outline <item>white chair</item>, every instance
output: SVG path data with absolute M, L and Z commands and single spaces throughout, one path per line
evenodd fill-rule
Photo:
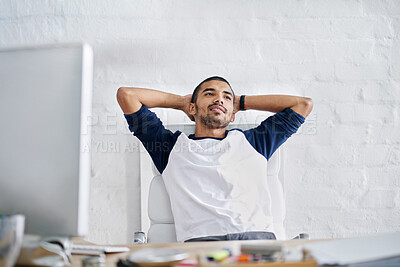
M 174 222 L 171 209 L 169 197 L 167 192 L 161 175 L 153 165 L 153 171 L 155 175 L 152 180 L 150 185 L 148 203 L 148 214 L 151 224 L 147 236 L 148 243 L 164 243 L 177 242 L 176 237 Z M 283 224 L 286 212 L 283 187 L 281 180 L 283 175 L 281 169 L 282 162 L 281 147 L 273 155 L 269 160 L 267 173 L 268 177 L 268 184 L 270 189 L 272 202 L 272 212 L 274 220 L 274 232 L 277 238 L 278 239 L 282 240 L 286 239 L 286 233 Z

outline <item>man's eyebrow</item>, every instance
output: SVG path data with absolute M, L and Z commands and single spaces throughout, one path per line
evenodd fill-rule
M 202 93 L 209 91 L 217 91 L 213 88 L 207 88 L 203 90 Z
M 227 91 L 223 91 L 223 92 L 232 96 L 233 94 L 231 92 Z
M 207 88 L 203 90 L 202 93 L 209 91 L 217 91 L 213 88 Z M 227 91 L 223 91 L 223 93 L 228 94 L 232 96 L 233 94 L 231 92 Z

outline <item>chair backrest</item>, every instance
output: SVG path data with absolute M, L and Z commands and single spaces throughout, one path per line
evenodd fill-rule
M 150 185 L 148 203 L 148 213 L 151 224 L 148 233 L 148 243 L 164 243 L 177 242 L 174 221 L 171 209 L 169 196 L 166 190 L 162 177 L 155 167 L 153 165 L 153 171 L 155 175 L 152 180 Z M 268 184 L 270 189 L 272 202 L 272 212 L 274 220 L 274 232 L 278 239 L 283 240 L 287 238 L 283 224 L 286 212 L 284 195 L 280 172 L 282 163 L 281 147 L 273 155 L 269 160 L 267 172 L 268 178 Z

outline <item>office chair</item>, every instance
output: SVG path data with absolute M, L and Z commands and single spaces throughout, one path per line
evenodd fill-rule
M 148 204 L 148 214 L 151 224 L 147 236 L 147 243 L 166 243 L 177 242 L 176 237 L 174 221 L 172 214 L 169 197 L 164 184 L 162 177 L 153 164 L 153 170 L 154 176 L 150 184 Z M 278 240 L 282 240 L 286 239 L 286 233 L 283 224 L 285 217 L 286 210 L 282 182 L 282 175 L 281 166 L 282 162 L 281 147 L 271 157 L 268 162 L 267 178 L 271 194 L 274 232 Z

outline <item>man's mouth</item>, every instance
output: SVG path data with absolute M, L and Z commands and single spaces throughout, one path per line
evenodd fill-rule
M 211 111 L 215 111 L 225 113 L 226 111 L 226 110 L 223 106 L 219 105 L 211 105 L 210 109 Z

